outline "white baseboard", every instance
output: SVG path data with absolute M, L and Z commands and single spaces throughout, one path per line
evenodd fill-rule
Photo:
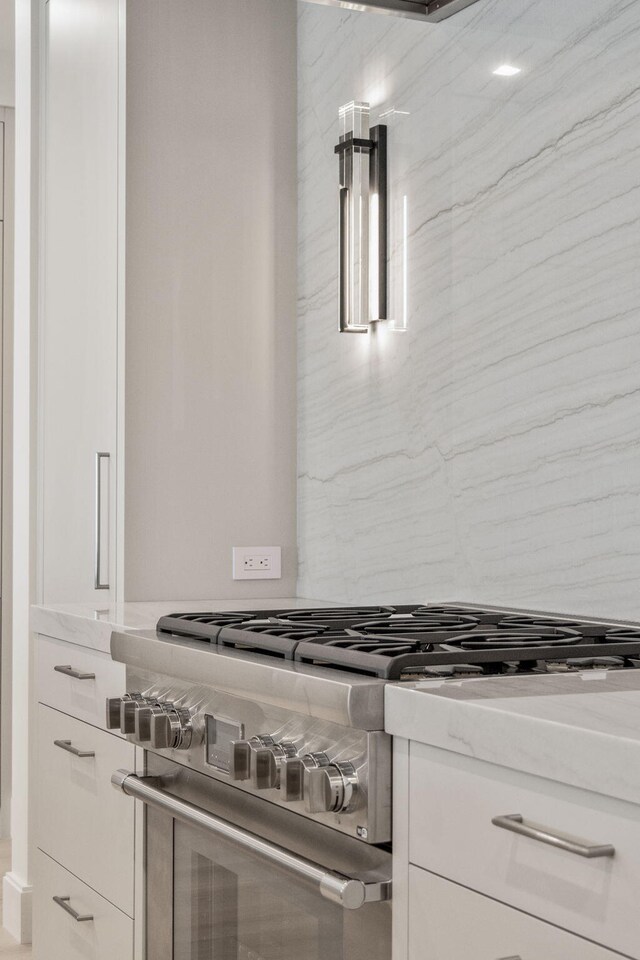
M 25 885 L 11 872 L 4 875 L 2 882 L 2 892 L 3 896 L 2 909 L 3 913 L 2 922 L 5 929 L 21 944 L 31 943 L 32 935 L 32 887 Z

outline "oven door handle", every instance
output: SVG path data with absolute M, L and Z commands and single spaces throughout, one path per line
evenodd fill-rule
M 347 909 L 357 909 L 368 903 L 391 900 L 391 879 L 367 882 L 327 870 L 313 862 L 288 851 L 224 820 L 193 804 L 177 797 L 156 786 L 158 778 L 140 777 L 124 770 L 118 770 L 112 775 L 111 782 L 115 788 L 130 796 L 167 813 L 176 819 L 231 841 L 244 849 L 260 855 L 269 861 L 317 884 L 323 897 Z

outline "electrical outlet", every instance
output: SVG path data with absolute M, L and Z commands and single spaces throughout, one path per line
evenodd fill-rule
M 245 572 L 255 570 L 271 570 L 271 555 L 262 555 L 260 556 L 244 556 L 243 569 Z
M 234 580 L 251 579 L 281 579 L 281 548 L 277 546 L 265 547 L 255 546 L 253 547 L 234 547 L 232 553 L 232 572 Z

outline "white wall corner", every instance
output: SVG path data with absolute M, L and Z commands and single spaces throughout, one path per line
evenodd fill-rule
M 4 927 L 12 937 L 22 944 L 32 943 L 32 885 L 26 885 L 14 874 L 10 872 L 4 875 L 2 882 L 2 922 Z

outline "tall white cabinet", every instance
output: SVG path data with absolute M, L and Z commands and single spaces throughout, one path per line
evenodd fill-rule
M 114 591 L 116 572 L 118 325 L 118 232 L 120 77 L 120 0 L 48 0 L 45 6 L 45 54 L 44 255 L 41 401 L 42 419 L 42 585 L 45 599 L 100 600 Z
M 292 595 L 295 581 L 295 470 L 296 0 L 188 0 L 46 0 L 44 45 L 43 268 L 40 383 L 40 598 L 46 602 L 85 601 L 102 608 L 112 601 Z M 231 548 L 252 543 L 282 546 L 282 580 L 232 581 Z

